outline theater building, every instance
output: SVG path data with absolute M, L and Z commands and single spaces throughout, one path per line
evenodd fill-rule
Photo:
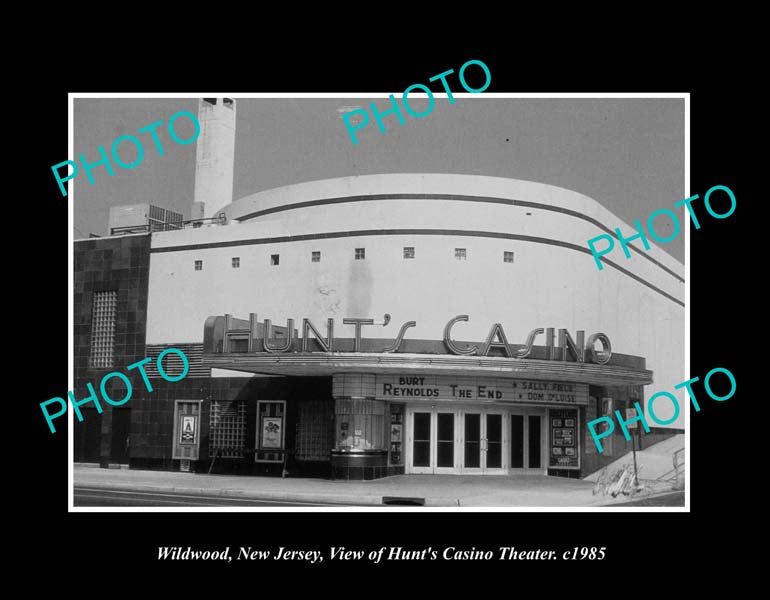
M 198 198 L 198 178 L 222 179 L 223 168 L 200 141 L 193 216 L 202 219 L 136 234 L 75 241 L 75 395 L 86 397 L 85 383 L 174 346 L 189 357 L 190 373 L 180 382 L 167 382 L 150 366 L 151 393 L 137 379 L 132 400 L 120 407 L 105 406 L 103 415 L 92 409 L 75 429 L 75 461 L 125 464 L 135 468 L 367 479 L 397 474 L 541 474 L 581 478 L 631 449 L 619 430 L 602 441 L 606 451 L 599 455 L 585 423 L 631 406 L 659 390 L 671 390 L 684 379 L 684 266 L 658 248 L 632 250 L 632 260 L 614 253 L 600 272 L 587 246 L 587 240 L 624 224 L 591 198 L 562 188 L 515 179 L 453 174 L 382 174 L 312 181 L 256 193 L 231 202 L 228 194 Z M 201 101 L 202 141 L 209 127 L 228 137 L 235 106 Z M 682 430 L 682 421 L 639 437 L 644 446 Z M 228 140 L 216 139 L 225 154 L 233 150 Z
M 584 242 L 620 221 L 593 200 L 568 190 L 531 182 L 466 175 L 390 174 L 310 182 L 254 194 L 224 206 L 218 225 L 76 242 L 76 350 L 79 384 L 99 378 L 99 364 L 112 367 L 178 347 L 190 357 L 190 374 L 178 383 L 165 382 L 153 372 L 154 392 L 136 396 L 124 407 L 94 418 L 90 438 L 101 436 L 100 462 L 121 457 L 135 467 L 319 475 L 346 478 L 374 478 L 396 473 L 536 473 L 577 477 L 588 474 L 629 447 L 622 435 L 611 436 L 605 454 L 598 456 L 585 422 L 644 400 L 646 385 L 669 390 L 682 379 L 683 287 L 680 264 L 661 251 L 635 252 L 631 261 L 616 257 L 599 272 Z M 99 348 L 97 326 L 113 313 L 118 343 L 110 361 L 87 360 Z M 182 439 L 181 422 L 192 424 L 195 435 Z

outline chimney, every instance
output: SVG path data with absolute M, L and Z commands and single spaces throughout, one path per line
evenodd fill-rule
M 197 141 L 194 198 L 192 218 L 207 217 L 217 217 L 224 207 L 232 202 L 235 138 L 236 109 L 235 100 L 228 98 L 204 98 L 199 100 L 198 115 L 201 131 Z

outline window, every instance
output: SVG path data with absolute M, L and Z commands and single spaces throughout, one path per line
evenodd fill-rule
M 511 251 L 504 251 L 504 262 L 507 263 L 513 263 L 514 261 L 514 253 Z
M 212 105 L 216 105 L 217 103 L 217 99 L 215 98 L 204 98 L 204 101 Z
M 273 266 L 278 266 L 279 264 L 279 255 L 277 254 L 271 254 L 270 259 L 270 264 Z
M 332 400 L 318 399 L 304 399 L 298 405 L 298 416 L 295 433 L 295 459 L 303 461 L 329 461 L 329 449 L 334 446 L 334 405 Z
M 320 262 L 321 258 L 321 254 L 320 251 L 312 251 L 311 258 L 311 262 Z
M 358 260 L 364 260 L 365 258 L 365 248 L 356 248 L 355 251 L 355 259 Z
M 246 403 L 242 401 L 236 402 L 228 402 L 212 401 L 210 407 L 209 450 L 209 457 L 234 458 L 242 458 L 245 447 L 246 437 Z
M 415 257 L 415 248 L 413 247 L 404 247 L 403 250 L 403 258 L 406 259 L 414 259 Z
M 369 399 L 347 398 L 336 398 L 335 406 L 336 448 L 340 450 L 358 451 L 372 449 L 385 449 L 385 416 L 384 403 Z
M 459 260 L 465 260 L 467 259 L 467 255 L 466 248 L 455 248 L 455 258 Z
M 233 108 L 234 102 L 232 99 L 228 98 L 224 98 L 223 101 L 224 106 L 231 109 Z
M 196 260 L 195 259 L 194 264 L 195 271 L 202 271 L 203 267 L 203 261 L 201 260 Z
M 94 292 L 93 297 L 90 367 L 113 367 L 113 352 L 116 320 L 117 296 L 117 291 Z
M 240 258 L 238 257 L 233 257 L 232 260 L 232 268 L 236 269 L 240 267 Z

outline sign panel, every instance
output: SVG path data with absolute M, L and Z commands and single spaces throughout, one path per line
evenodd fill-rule
M 638 421 L 634 420 L 633 422 L 628 422 L 633 419 L 634 419 L 638 416 L 637 412 L 635 408 L 626 408 L 625 412 L 625 416 L 626 424 L 627 429 L 636 429 L 638 426 Z
M 374 325 L 375 320 L 371 318 L 347 317 L 342 320 L 344 325 L 353 326 L 353 338 L 334 338 L 334 318 L 328 318 L 325 337 L 308 318 L 302 318 L 301 337 L 294 325 L 294 319 L 288 318 L 286 327 L 273 327 L 271 320 L 265 319 L 262 324 L 257 323 L 257 313 L 250 313 L 248 321 L 233 318 L 229 315 L 206 321 L 204 332 L 204 353 L 234 351 L 230 342 L 247 342 L 241 351 L 278 353 L 323 351 L 327 353 L 343 351 L 362 352 L 363 327 Z M 497 355 L 517 360 L 536 357 L 541 352 L 533 352 L 537 336 L 546 334 L 546 355 L 552 360 L 591 362 L 601 365 L 608 363 L 612 356 L 610 339 L 606 334 L 599 332 L 592 334 L 585 340 L 585 330 L 577 330 L 575 341 L 567 329 L 558 328 L 558 345 L 554 346 L 556 328 L 538 327 L 530 332 L 524 345 L 510 345 L 500 322 L 492 324 L 485 342 L 479 344 L 459 345 L 452 339 L 451 330 L 456 323 L 469 321 L 469 315 L 458 315 L 449 320 L 444 329 L 443 346 L 448 354 L 469 356 L 474 355 L 483 357 Z M 382 339 L 377 347 L 368 351 L 376 353 L 398 353 L 407 331 L 416 325 L 416 321 L 405 321 L 392 342 Z M 599 340 L 603 350 L 597 351 L 595 345 Z M 390 315 L 386 313 L 385 327 L 390 322 Z M 344 340 L 346 349 L 342 350 Z
M 181 418 L 180 435 L 179 444 L 196 444 L 196 434 L 197 428 L 196 426 L 197 416 L 187 415 L 183 415 Z
M 576 426 L 578 414 L 576 409 L 566 409 L 562 410 L 550 409 L 549 413 L 551 436 L 549 458 L 549 467 L 556 468 L 576 469 L 580 467 L 579 459 L 578 434 Z
M 200 410 L 201 400 L 175 400 L 173 436 L 172 459 L 192 461 L 198 460 L 199 456 L 200 434 Z M 180 464 L 180 469 L 184 466 Z
M 282 448 L 282 417 L 262 417 L 262 448 Z
M 586 405 L 588 401 L 588 384 L 493 378 L 458 378 L 439 376 L 406 376 L 376 375 L 376 399 L 399 401 L 433 401 L 437 400 L 465 402 L 469 401 L 520 404 L 561 404 Z

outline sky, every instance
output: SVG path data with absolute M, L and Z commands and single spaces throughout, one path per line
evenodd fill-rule
M 663 207 L 675 210 L 684 225 L 684 207 L 673 209 L 674 203 L 684 198 L 684 99 L 663 98 L 624 99 L 506 98 L 483 93 L 455 98 L 455 104 L 436 94 L 434 110 L 419 120 L 406 115 L 402 126 L 394 115 L 383 117 L 387 132 L 382 135 L 373 120 L 357 133 L 359 143 L 354 146 L 341 117 L 341 109 L 374 103 L 382 113 L 390 107 L 388 98 L 256 98 L 236 97 L 237 113 L 233 199 L 276 187 L 320 179 L 379 173 L 458 173 L 523 179 L 562 187 L 588 195 L 629 224 L 638 219 L 645 224 L 650 213 Z M 90 234 L 106 235 L 109 207 L 147 202 L 182 213 L 188 219 L 194 193 L 195 144 L 179 145 L 170 138 L 165 124 L 178 111 L 198 112 L 196 98 L 75 98 L 74 103 L 74 158 L 82 153 L 90 163 L 99 159 L 98 145 L 109 154 L 113 141 L 121 135 L 135 135 L 142 141 L 145 154 L 141 164 L 129 171 L 114 165 L 115 175 L 110 177 L 102 165 L 93 169 L 94 185 L 90 185 L 83 169 L 74 180 L 74 219 L 76 239 Z M 138 129 L 162 119 L 158 134 L 166 153 L 160 157 L 148 133 L 137 134 Z M 684 234 L 659 247 L 684 263 Z M 174 125 L 180 138 L 191 137 L 193 127 L 182 118 Z M 670 235 L 672 227 L 667 219 L 656 219 L 656 231 L 661 238 Z M 427 99 L 409 95 L 414 112 L 427 108 Z M 124 162 L 133 158 L 130 142 L 120 145 Z

